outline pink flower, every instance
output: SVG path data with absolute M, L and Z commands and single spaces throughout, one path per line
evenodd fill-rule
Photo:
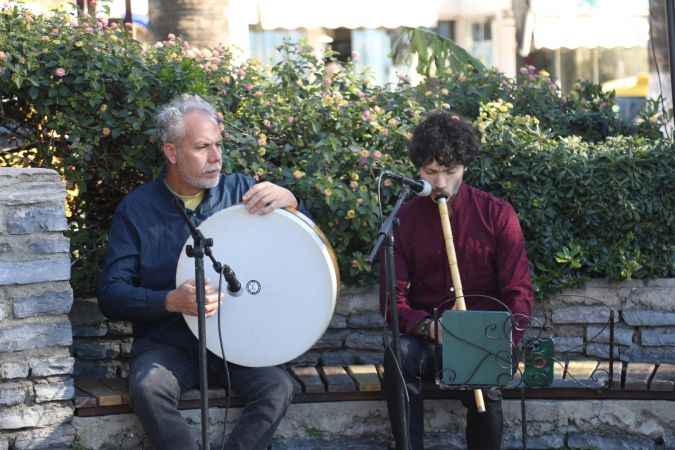
M 243 85 L 244 89 L 247 91 L 249 91 L 253 89 L 253 85 L 251 83 L 247 83 Z
M 60 68 L 55 69 L 54 71 L 54 75 L 58 77 L 64 77 L 66 74 L 66 72 L 64 68 L 58 67 Z
M 362 117 L 364 121 L 368 121 L 370 117 L 370 111 L 367 109 L 362 112 Z
M 296 119 L 292 116 L 290 116 L 287 118 L 288 124 L 293 124 L 295 120 Z
M 358 61 L 360 56 L 358 52 L 356 51 L 352 51 L 351 55 L 351 59 L 354 61 Z
M 382 157 L 382 153 L 380 151 L 376 150 L 372 152 L 372 157 L 375 159 L 380 159 Z
M 5 52 L 1 51 L 0 52 L 0 61 L 2 61 L 6 60 L 7 57 Z
M 169 33 L 168 36 L 168 40 L 170 41 L 174 41 L 176 38 L 175 34 L 171 33 Z

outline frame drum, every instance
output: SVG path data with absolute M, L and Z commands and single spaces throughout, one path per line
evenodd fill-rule
M 252 367 L 272 366 L 287 362 L 303 354 L 321 338 L 331 321 L 338 293 L 339 271 L 333 250 L 326 238 L 310 219 L 295 210 L 278 209 L 263 216 L 249 214 L 243 205 L 237 205 L 218 212 L 207 219 L 198 227 L 206 238 L 213 238 L 212 253 L 216 260 L 231 267 L 243 287 L 237 297 L 229 295 L 224 278 L 221 295 L 220 322 L 225 359 L 235 364 Z M 222 358 L 218 329 L 218 313 L 206 319 L 206 346 L 208 350 Z M 184 247 L 177 266 L 176 280 L 177 286 L 194 277 L 194 260 L 186 256 Z M 212 268 L 211 262 L 205 257 L 205 280 L 217 289 L 219 276 Z M 192 333 L 198 337 L 198 321 L 196 316 L 184 315 L 185 320 Z M 193 241 L 191 235 L 185 245 L 192 245 Z

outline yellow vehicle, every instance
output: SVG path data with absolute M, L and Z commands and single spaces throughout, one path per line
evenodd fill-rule
M 616 100 L 619 107 L 621 117 L 629 121 L 633 120 L 645 103 L 648 94 L 649 80 L 649 75 L 645 73 L 639 73 L 637 76 L 614 80 L 603 83 L 602 87 L 604 91 L 614 91 L 616 96 Z

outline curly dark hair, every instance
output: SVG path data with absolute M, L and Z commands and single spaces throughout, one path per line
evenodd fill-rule
M 412 138 L 408 146 L 409 156 L 412 162 L 418 169 L 434 161 L 443 166 L 450 167 L 454 165 L 461 164 L 465 166 L 478 157 L 480 146 L 479 136 L 477 131 L 470 122 L 457 115 L 443 112 L 432 112 L 415 128 Z

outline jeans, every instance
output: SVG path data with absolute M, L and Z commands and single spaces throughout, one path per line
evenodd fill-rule
M 408 411 L 409 449 L 414 450 L 423 450 L 424 426 L 424 416 L 422 388 L 422 382 L 434 380 L 434 352 L 436 347 L 432 343 L 415 336 L 401 335 L 401 369 L 407 388 L 409 399 L 407 406 Z M 486 412 L 478 414 L 472 390 L 457 391 L 457 397 L 467 409 L 466 441 L 469 450 L 500 450 L 502 443 L 503 419 L 501 399 L 501 393 L 495 389 L 483 390 Z M 400 375 L 389 347 L 385 353 L 384 365 L 385 369 L 384 380 L 384 388 L 392 430 L 396 443 L 396 449 L 403 449 L 403 411 L 398 411 L 396 397 L 396 384 L 401 382 Z M 405 400 L 400 400 L 401 404 L 406 405 Z
M 183 391 L 199 386 L 199 367 L 197 357 L 173 346 L 144 342 L 144 351 L 134 356 L 130 366 L 129 389 L 131 404 L 156 450 L 200 450 L 201 434 L 190 427 L 180 414 L 177 407 Z M 270 442 L 293 397 L 293 384 L 288 374 L 278 367 L 248 368 L 229 363 L 229 370 L 232 389 L 236 391 L 246 404 L 224 447 L 229 450 L 239 449 L 243 450 L 266 449 Z M 209 379 L 225 384 L 223 360 L 207 352 Z

